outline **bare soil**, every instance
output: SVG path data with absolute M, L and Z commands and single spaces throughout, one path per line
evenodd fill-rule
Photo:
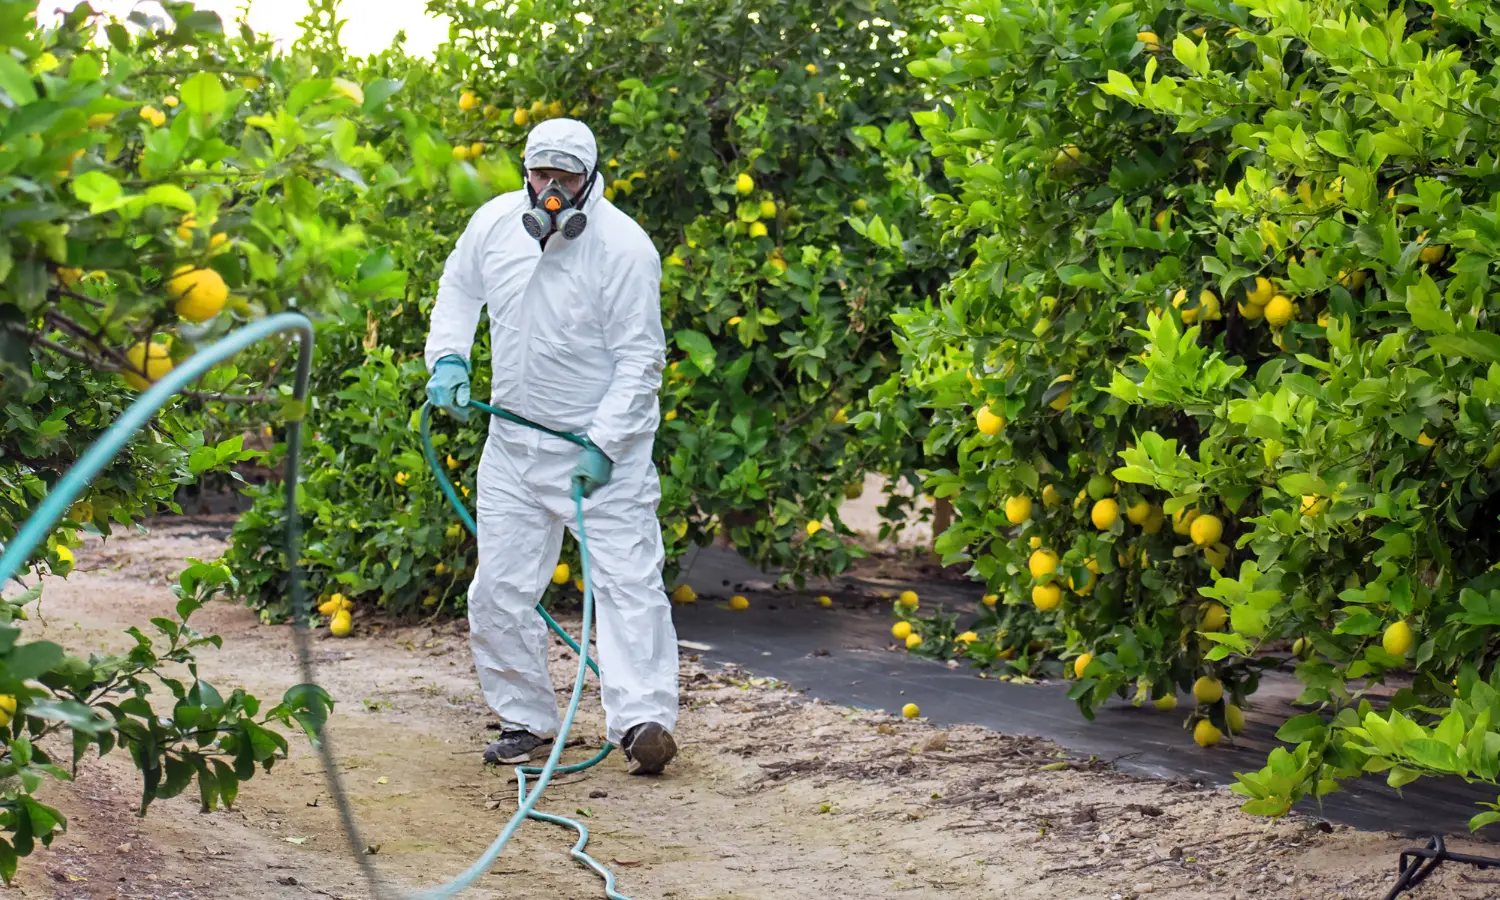
M 709 670 L 684 654 L 679 759 L 660 779 L 630 778 L 617 754 L 587 773 L 562 777 L 547 791 L 540 809 L 587 817 L 595 856 L 616 871 L 619 891 L 635 900 L 777 900 L 810 896 L 1046 900 L 1375 898 L 1385 896 L 1404 840 L 1295 818 L 1274 822 L 1245 815 L 1229 793 L 1129 777 L 1109 769 L 1061 763 L 1057 746 L 971 727 L 942 731 L 924 723 L 810 701 L 788 686 L 736 670 Z M 459 873 L 483 851 L 516 807 L 511 769 L 486 769 L 479 758 L 493 719 L 477 691 L 462 623 L 383 626 L 361 611 L 352 637 L 318 641 L 320 680 L 338 701 L 331 736 L 373 861 L 387 880 L 416 890 Z M 25 897 L 214 900 L 370 896 L 342 833 L 315 752 L 295 734 L 290 758 L 244 786 L 234 809 L 200 814 L 195 793 L 153 805 L 145 818 L 136 818 L 139 780 L 122 754 L 86 761 L 76 782 L 49 786 L 45 795 L 70 817 L 69 832 L 22 864 L 22 876 L 8 894 Z M 215 558 L 228 522 L 210 518 L 158 524 L 152 535 L 89 543 L 68 581 L 50 580 L 37 630 L 77 652 L 117 650 L 131 645 L 123 629 L 171 610 L 170 584 L 185 557 Z M 201 675 L 224 690 L 242 687 L 271 704 L 296 680 L 290 630 L 261 626 L 247 608 L 217 602 L 193 618 L 199 630 L 222 635 L 225 647 L 201 655 Z M 571 831 L 530 822 L 469 897 L 602 898 L 597 876 L 568 859 Z M 1500 895 L 1495 877 L 1450 864 L 1411 897 L 1468 900 Z M 602 717 L 592 688 L 574 733 L 586 743 L 568 753 L 591 755 L 602 740 Z M 564 701 L 577 662 L 558 644 L 553 660 L 555 682 Z

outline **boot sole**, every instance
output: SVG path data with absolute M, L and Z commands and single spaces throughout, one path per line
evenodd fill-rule
M 641 732 L 631 744 L 628 756 L 629 761 L 627 772 L 632 775 L 651 775 L 660 774 L 668 763 L 674 758 L 677 752 L 675 741 L 669 732 L 659 726 L 649 725 L 642 728 Z
M 486 751 L 484 762 L 491 765 L 515 765 L 534 761 L 538 753 L 545 755 L 550 752 L 551 743 L 550 741 L 523 753 L 503 758 L 491 759 Z

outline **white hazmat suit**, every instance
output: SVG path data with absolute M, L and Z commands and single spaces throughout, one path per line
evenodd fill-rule
M 607 200 L 596 182 L 582 206 L 588 218 L 584 232 L 571 241 L 554 232 L 543 246 L 523 230 L 522 213 L 532 205 L 524 189 L 495 197 L 474 214 L 444 265 L 424 355 L 429 370 L 450 353 L 468 360 L 481 309 L 488 310 L 493 364 L 491 403 L 557 431 L 586 434 L 613 463 L 613 478 L 583 502 L 597 613 L 597 651 L 608 740 L 618 745 L 633 726 L 651 722 L 673 731 L 678 711 L 676 636 L 661 573 L 665 555 L 657 513 L 661 488 L 652 457 L 665 348 L 659 296 L 661 258 L 643 228 Z M 557 702 L 547 668 L 549 634 L 535 608 L 560 556 L 564 527 L 577 531 L 570 479 L 581 452 L 575 444 L 492 417 L 477 481 L 478 568 L 468 593 L 472 654 L 485 699 L 507 728 L 519 728 L 543 738 L 555 738 L 559 725 Z M 537 150 L 561 150 L 596 168 L 597 152 L 593 135 L 581 121 L 558 119 L 539 124 L 529 135 L 526 160 Z

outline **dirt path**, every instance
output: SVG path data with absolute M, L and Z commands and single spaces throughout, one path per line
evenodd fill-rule
M 1232 796 L 1191 786 L 1130 779 L 1103 767 L 1056 769 L 1057 747 L 969 727 L 943 732 L 922 724 L 808 701 L 785 686 L 734 671 L 708 671 L 684 657 L 680 759 L 663 779 L 631 779 L 616 756 L 586 775 L 565 777 L 548 790 L 541 807 L 566 814 L 587 810 L 594 855 L 616 870 L 621 892 L 637 900 L 778 900 L 807 896 L 1041 900 L 1163 898 L 1381 898 L 1403 841 L 1295 819 L 1272 824 L 1240 813 Z M 509 769 L 487 771 L 478 760 L 491 718 L 473 680 L 465 633 L 455 625 L 379 629 L 358 619 L 354 637 L 318 642 L 322 682 L 338 701 L 332 734 L 366 842 L 379 846 L 374 860 L 386 878 L 414 888 L 430 886 L 459 872 L 480 854 L 516 807 Z M 84 764 L 78 781 L 46 789 L 72 822 L 68 833 L 24 863 L 15 894 L 25 897 L 214 900 L 369 896 L 348 853 L 314 753 L 294 736 L 291 758 L 244 785 L 235 809 L 200 815 L 195 796 L 156 803 L 144 820 L 134 817 L 138 782 L 120 754 Z M 170 584 L 184 557 L 215 558 L 223 521 L 166 525 L 149 537 L 91 544 L 79 553 L 78 573 L 46 587 L 46 634 L 77 652 L 128 647 L 124 628 L 171 609 Z M 245 608 L 219 602 L 194 617 L 198 629 L 224 636 L 224 649 L 201 655 L 202 675 L 223 689 L 243 687 L 272 704 L 295 679 L 289 630 L 260 627 Z M 603 896 L 595 876 L 566 857 L 571 832 L 530 822 L 470 897 L 589 898 Z M 1414 897 L 1478 898 L 1497 892 L 1483 875 L 1448 866 Z M 603 729 L 595 694 L 587 699 L 574 733 L 596 749 Z M 564 698 L 576 662 L 559 652 L 553 656 L 555 682 Z

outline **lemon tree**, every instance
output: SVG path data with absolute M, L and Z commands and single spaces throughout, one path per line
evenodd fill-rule
M 943 389 L 918 393 L 936 432 L 958 447 L 958 463 L 925 467 L 927 489 L 954 497 L 958 520 L 939 542 L 949 561 L 968 564 L 1009 607 L 1038 609 L 1063 633 L 1058 656 L 1091 659 L 1070 691 L 1086 714 L 1113 695 L 1174 709 L 1204 747 L 1232 738 L 1266 668 L 1293 669 L 1306 712 L 1285 723 L 1266 769 L 1240 776 L 1247 810 L 1274 816 L 1363 772 L 1380 772 L 1396 787 L 1428 774 L 1495 783 L 1493 650 L 1496 415 L 1492 407 L 1500 341 L 1488 328 L 1491 263 L 1497 251 L 1486 181 L 1495 42 L 1478 14 L 1444 5 L 1373 10 L 1357 4 L 1276 2 L 1254 9 L 1226 4 L 1086 6 L 1064 3 L 937 7 L 940 40 L 909 66 L 937 98 L 914 118 L 953 186 L 923 184 L 951 243 L 974 255 L 937 301 L 898 314 L 899 341 L 944 361 Z M 1058 498 L 1015 524 L 1007 499 L 1023 494 Z M 1396 677 L 1412 679 L 1378 712 L 1365 693 Z

